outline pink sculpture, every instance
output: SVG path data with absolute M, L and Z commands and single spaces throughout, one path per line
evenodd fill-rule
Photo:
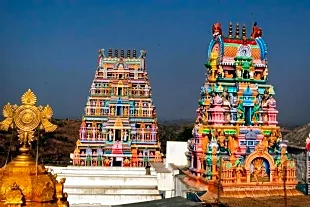
M 309 132 L 308 138 L 306 140 L 306 150 L 309 151 L 310 151 L 310 134 Z

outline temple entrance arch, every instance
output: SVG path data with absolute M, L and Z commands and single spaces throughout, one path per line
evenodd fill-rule
M 275 167 L 275 163 L 273 157 L 268 153 L 267 149 L 264 145 L 260 144 L 258 146 L 257 144 L 255 151 L 253 152 L 245 159 L 244 163 L 245 171 L 246 169 L 246 174 L 247 182 L 270 182 L 274 179 L 273 178 Z

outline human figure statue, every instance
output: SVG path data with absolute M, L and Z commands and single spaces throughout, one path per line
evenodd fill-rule
M 126 129 L 123 136 L 123 139 L 126 143 L 128 135 Z
M 125 167 L 129 167 L 130 165 L 130 160 L 126 157 L 123 162 L 123 166 Z
M 93 127 L 92 132 L 93 137 L 92 137 L 94 141 L 96 138 L 96 131 L 97 133 L 96 127 Z
M 81 130 L 81 139 L 84 140 L 85 138 L 85 127 L 83 126 Z
M 264 72 L 263 73 L 263 79 L 266 80 L 267 80 L 268 74 L 268 68 L 265 68 Z
M 109 141 L 112 141 L 112 130 L 110 130 L 109 133 Z

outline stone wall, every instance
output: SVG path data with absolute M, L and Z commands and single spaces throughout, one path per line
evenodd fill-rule
M 287 150 L 290 155 L 295 162 L 296 164 L 296 174 L 298 181 L 305 182 L 306 180 L 306 153 L 305 148 L 293 146 L 288 146 Z

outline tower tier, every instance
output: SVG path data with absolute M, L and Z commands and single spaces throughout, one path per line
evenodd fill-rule
M 146 68 L 146 52 L 141 49 L 139 58 L 136 55 L 136 49 L 131 53 L 128 49 L 126 57 L 123 48 L 119 55 L 118 50 L 109 49 L 107 57 L 101 48 L 98 57 L 98 66 L 90 90 L 85 109 L 85 115 L 83 116 L 75 151 L 70 155 L 74 165 L 83 166 L 148 166 L 150 162 L 158 162 L 162 161 L 157 134 L 158 129 L 157 125 L 156 110 L 152 98 L 152 92 Z

